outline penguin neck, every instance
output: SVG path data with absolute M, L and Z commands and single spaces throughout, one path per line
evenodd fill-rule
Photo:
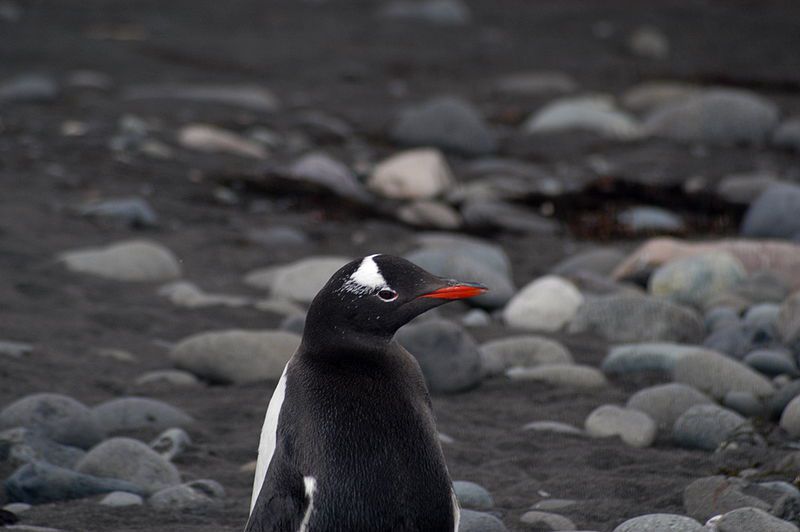
M 334 357 L 357 358 L 365 357 L 372 358 L 388 349 L 393 340 L 394 334 L 387 334 L 361 331 L 357 331 L 345 326 L 334 323 L 318 323 L 314 326 L 305 328 L 301 344 L 301 350 L 305 356 L 330 358 Z

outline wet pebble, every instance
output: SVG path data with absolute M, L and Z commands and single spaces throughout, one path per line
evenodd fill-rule
M 74 467 L 81 458 L 85 455 L 85 451 L 76 447 L 56 443 L 41 433 L 39 429 L 30 429 L 22 427 L 17 427 L 0 432 L 0 446 L 3 450 L 0 456 L 4 455 L 3 461 L 11 465 L 16 466 L 31 462 L 46 462 L 53 465 L 70 469 Z
M 33 345 L 28 343 L 4 340 L 0 340 L 0 355 L 15 358 L 20 358 L 30 354 L 33 350 Z
M 370 197 L 366 190 L 353 173 L 347 166 L 323 152 L 312 152 L 303 156 L 293 163 L 289 169 L 289 175 L 294 178 L 312 183 L 330 191 L 335 195 L 361 202 L 368 202 Z
M 671 372 L 679 359 L 692 352 L 702 349 L 694 345 L 665 342 L 648 342 L 646 343 L 623 344 L 612 347 L 602 363 L 601 368 L 605 373 L 629 373 L 647 371 L 656 371 Z
M 776 349 L 760 349 L 751 352 L 745 356 L 743 360 L 745 364 L 767 376 L 772 377 L 779 375 L 787 375 L 793 377 L 798 376 L 798 369 L 796 364 L 789 353 L 785 351 Z
M 780 125 L 776 130 L 772 138 L 772 142 L 775 146 L 800 152 L 800 117 L 795 117 L 787 120 Z
M 475 228 L 483 228 L 500 229 L 516 233 L 525 233 L 545 235 L 556 234 L 562 228 L 558 221 L 541 215 L 527 208 L 507 202 L 495 200 L 471 199 L 464 202 L 461 206 L 461 212 L 465 225 Z
M 399 208 L 397 212 L 398 219 L 410 225 L 416 226 L 450 230 L 459 228 L 462 224 L 461 215 L 453 208 L 443 203 L 426 200 L 418 200 L 404 205 Z
M 161 286 L 158 290 L 158 295 L 168 298 L 174 305 L 190 308 L 200 308 L 214 306 L 243 307 L 251 303 L 249 298 L 235 295 L 207 293 L 193 283 L 186 281 L 177 281 Z
M 752 394 L 748 392 L 736 391 L 731 391 L 726 394 L 722 400 L 722 405 L 727 408 L 747 418 L 761 416 L 765 410 L 765 405 Z
M 140 85 L 130 87 L 124 91 L 124 98 L 130 100 L 175 100 L 198 103 L 227 105 L 253 111 L 268 112 L 276 110 L 279 106 L 279 102 L 276 96 L 266 88 L 255 85 L 218 85 L 197 83 L 186 84 Z
M 718 475 L 696 479 L 684 489 L 683 502 L 687 514 L 700 522 L 704 523 L 713 517 L 743 507 L 755 507 L 769 512 L 771 505 L 762 499 L 757 495 L 762 495 L 765 488 L 760 492 L 756 490 L 745 480 Z
M 577 436 L 585 436 L 585 433 L 581 429 L 569 424 L 556 421 L 534 421 L 522 426 L 523 430 L 529 430 L 539 432 L 547 432 L 559 434 L 563 434 Z
M 617 215 L 617 221 L 631 231 L 636 232 L 646 232 L 651 233 L 655 232 L 668 233 L 682 232 L 686 227 L 681 217 L 665 209 L 647 206 L 630 207 Z
M 780 426 L 793 437 L 797 437 L 800 436 L 800 397 L 795 397 L 787 404 L 780 418 Z

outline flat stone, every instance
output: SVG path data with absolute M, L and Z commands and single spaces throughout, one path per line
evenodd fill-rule
M 733 174 L 726 176 L 719 181 L 716 186 L 716 194 L 728 202 L 743 205 L 749 205 L 774 183 L 778 182 L 778 178 L 774 174 L 755 172 L 757 173 Z
M 720 444 L 728 440 L 730 436 L 746 422 L 744 418 L 732 411 L 712 404 L 699 404 L 691 407 L 680 416 L 675 423 L 673 431 L 673 438 L 677 444 L 686 447 L 712 451 L 718 448 Z
M 610 248 L 597 248 L 581 252 L 567 257 L 551 268 L 550 273 L 556 275 L 564 277 L 570 277 L 581 272 L 587 271 L 608 277 L 614 269 L 625 257 L 620 251 Z
M 558 233 L 561 229 L 560 223 L 556 220 L 541 215 L 531 209 L 511 203 L 498 200 L 469 199 L 461 204 L 461 212 L 465 225 L 475 228 L 486 228 L 499 229 L 517 233 L 524 233 L 548 235 Z
M 772 138 L 772 144 L 775 146 L 800 152 L 800 117 L 794 117 L 783 122 L 775 131 Z
M 363 202 L 369 201 L 370 196 L 351 170 L 344 164 L 321 152 L 312 152 L 303 156 L 293 163 L 289 169 L 289 176 L 300 180 L 309 182 L 322 187 L 330 191 L 335 195 Z
M 161 286 L 158 290 L 158 295 L 167 298 L 175 305 L 190 308 L 200 308 L 212 306 L 242 307 L 250 304 L 251 300 L 247 297 L 224 294 L 211 294 L 204 291 L 198 287 L 193 283 L 186 281 L 177 281 Z
M 458 532 L 507 532 L 507 529 L 499 519 L 490 514 L 466 509 L 462 509 L 460 515 L 460 522 Z
M 647 112 L 653 109 L 684 100 L 699 93 L 702 89 L 698 85 L 675 81 L 665 80 L 663 81 L 649 81 L 638 84 L 630 88 L 623 93 L 621 100 L 624 107 L 637 112 Z
M 615 528 L 613 532 L 707 532 L 703 525 L 689 517 L 672 514 L 650 514 L 640 516 L 627 520 Z
M 215 481 L 196 481 L 188 483 L 169 487 L 154 493 L 148 500 L 148 504 L 155 509 L 161 511 L 202 512 L 221 508 L 223 503 L 221 499 L 224 495 L 224 490 Z M 213 483 L 219 487 L 213 492 L 207 488 L 206 483 Z
M 575 92 L 578 88 L 578 84 L 573 78 L 563 72 L 549 71 L 528 71 L 511 74 L 498 79 L 494 85 L 495 90 L 502 93 L 527 96 L 534 96 Z
M 681 232 L 685 230 L 685 224 L 679 215 L 665 209 L 649 206 L 636 206 L 624 210 L 617 215 L 617 221 L 626 228 L 635 233 L 640 233 L 644 232 L 651 233 L 657 232 L 666 233 L 670 233 Z
M 789 353 L 781 350 L 773 349 L 760 349 L 751 352 L 743 358 L 743 362 L 752 368 L 767 376 L 772 377 L 779 375 L 787 375 L 793 377 L 798 376 L 799 372 L 796 364 Z
M 537 530 L 560 531 L 573 531 L 577 530 L 575 524 L 567 518 L 560 515 L 541 511 L 529 511 L 520 516 L 520 521 L 525 524 L 535 528 Z
M 0 340 L 0 355 L 15 358 L 20 358 L 30 354 L 33 350 L 33 345 L 27 343 L 12 341 Z
M 731 391 L 738 391 L 749 392 L 758 397 L 765 397 L 771 395 L 774 391 L 772 384 L 764 377 L 743 364 L 717 353 L 710 351 L 699 351 L 684 356 L 676 363 L 673 373 L 674 380 L 691 386 L 715 398 L 721 398 Z
M 128 197 L 126 198 L 117 198 L 94 201 L 84 204 L 79 209 L 79 213 L 83 216 L 91 218 L 108 219 L 117 220 L 131 227 L 138 228 L 154 227 L 158 225 L 158 217 L 154 209 L 143 197 Z
M 572 283 L 556 276 L 546 276 L 535 280 L 527 285 L 515 296 L 511 300 L 503 311 L 504 321 L 511 327 L 523 329 L 546 331 L 552 332 L 561 329 L 572 320 L 583 303 L 583 296 Z
M 16 77 L 0 82 L 0 102 L 48 103 L 57 99 L 60 93 L 60 88 L 54 79 L 48 75 L 36 73 L 29 73 L 20 75 Z
M 581 429 L 569 424 L 556 421 L 535 421 L 522 426 L 523 430 L 530 430 L 540 432 L 547 432 L 578 436 L 585 436 L 585 433 Z
M 726 292 L 739 282 L 745 278 L 746 273 L 741 262 L 728 253 L 718 252 L 687 257 L 670 262 L 656 270 L 650 279 L 649 290 L 653 295 L 664 297 L 678 303 L 701 308 L 715 295 Z
M 574 130 L 588 131 L 619 140 L 626 140 L 638 138 L 641 134 L 641 128 L 636 119 L 615 107 L 612 99 L 606 96 L 584 96 L 582 97 L 564 97 L 549 103 L 530 117 L 522 126 L 523 131 L 527 133 L 545 133 Z
M 780 421 L 780 426 L 789 433 L 791 437 L 796 437 L 800 436 L 800 397 L 796 397 L 788 403 L 783 412 Z
M 569 364 L 574 362 L 570 353 L 564 346 L 557 342 L 541 336 L 529 335 L 522 335 L 502 338 L 487 342 L 481 345 L 481 351 L 482 363 L 485 373 L 490 376 L 502 374 L 510 367 L 531 367 L 549 364 Z
M 723 476 L 712 476 L 700 478 L 692 482 L 685 488 L 683 496 L 684 507 L 688 515 L 703 523 L 715 516 L 743 507 L 753 507 L 766 511 L 770 510 L 771 505 L 756 496 L 745 493 L 750 485 L 744 480 L 736 478 L 727 478 Z
M 593 437 L 605 437 L 618 436 L 629 446 L 642 448 L 650 446 L 655 440 L 657 429 L 655 422 L 645 413 L 637 410 L 623 408 L 613 405 L 603 405 L 594 410 L 587 418 L 585 422 L 586 432 Z
M 265 148 L 260 144 L 231 131 L 207 124 L 192 124 L 182 127 L 178 133 L 178 142 L 185 148 L 201 152 L 215 154 L 225 154 L 257 159 L 265 159 L 268 154 Z
M 420 1 L 400 0 L 392 0 L 383 6 L 379 11 L 379 16 L 388 19 L 397 19 L 398 21 L 419 22 L 445 26 L 459 26 L 469 24 L 471 20 L 471 12 L 468 6 L 460 0 L 424 0 Z
M 57 394 L 41 393 L 24 397 L 5 407 L 0 413 L 0 429 L 5 429 L 17 427 L 26 427 L 38 431 L 44 436 L 56 442 L 81 448 L 88 448 L 101 440 L 104 436 L 103 430 L 97 423 L 91 411 L 81 403 L 69 397 Z
M 169 357 L 178 367 L 210 381 L 224 383 L 246 383 L 267 380 L 278 380 L 286 364 L 300 344 L 300 335 L 282 331 L 256 331 L 228 330 L 203 333 L 188 337 L 174 346 L 170 352 Z
M 22 427 L 17 427 L 0 432 L 0 460 L 11 466 L 17 466 L 32 462 L 44 462 L 71 470 L 85 454 L 83 450 L 76 447 L 56 443 L 42 434 L 38 428 L 30 429 Z
M 144 373 L 135 379 L 134 384 L 139 387 L 154 386 L 185 387 L 200 386 L 200 382 L 192 373 L 181 370 L 173 370 L 158 370 Z
M 123 281 L 147 282 L 168 281 L 178 278 L 181 274 L 181 268 L 178 261 L 171 251 L 157 243 L 144 240 L 132 240 L 110 245 L 104 248 L 92 248 L 62 253 L 59 257 L 71 271 L 89 274 L 109 279 Z
M 762 509 L 756 508 L 741 508 L 731 511 L 723 515 L 716 525 L 718 532 L 744 532 L 765 531 L 774 532 L 798 532 L 798 527 L 792 523 L 783 520 L 771 515 Z
M 513 367 L 505 372 L 508 377 L 515 380 L 533 380 L 556 386 L 570 387 L 578 389 L 594 389 L 607 386 L 608 382 L 603 374 L 594 367 L 570 364 L 550 364 L 536 367 Z
M 132 493 L 120 491 L 111 492 L 102 499 L 99 504 L 104 506 L 115 507 L 119 507 L 140 506 L 144 504 L 144 499 L 139 495 Z
M 112 434 L 121 432 L 138 430 L 161 431 L 171 427 L 190 427 L 194 422 L 193 418 L 178 408 L 158 400 L 138 397 L 126 397 L 105 402 L 93 408 L 93 415 L 102 429 L 107 433 Z
M 148 85 L 133 86 L 123 92 L 123 98 L 130 100 L 149 100 L 158 99 L 173 100 L 209 104 L 217 104 L 240 108 L 252 111 L 269 112 L 277 110 L 279 106 L 279 102 L 276 96 L 266 88 L 255 85 L 222 85 L 193 83 L 188 85 L 180 84 Z
M 626 373 L 646 371 L 655 371 L 672 372 L 678 360 L 688 354 L 703 349 L 695 345 L 664 342 L 646 342 L 648 343 L 625 344 L 612 347 L 602 363 L 601 368 L 605 373 Z
M 494 507 L 494 501 L 490 493 L 483 487 L 473 482 L 467 481 L 458 481 L 453 481 L 453 489 L 461 507 L 476 510 L 489 510 Z
M 448 230 L 459 228 L 462 224 L 462 219 L 459 213 L 451 207 L 443 203 L 426 200 L 418 200 L 404 205 L 399 208 L 397 212 L 398 219 L 410 225 L 421 227 L 425 227 Z
M 376 165 L 369 177 L 367 184 L 368 188 L 377 194 L 385 197 L 397 199 L 431 199 L 442 194 L 452 186 L 455 181 L 451 170 L 446 160 L 440 151 L 432 148 L 418 148 L 401 152 L 392 156 Z
M 790 239 L 800 232 L 800 218 L 796 215 L 800 207 L 800 186 L 790 183 L 776 182 L 768 186 L 755 200 L 750 206 L 745 214 L 740 231 L 743 236 L 753 238 L 775 238 Z
M 700 404 L 714 404 L 706 395 L 687 385 L 678 383 L 669 383 L 649 387 L 638 391 L 629 398 L 626 404 L 627 408 L 637 410 L 645 413 L 655 421 L 660 429 L 671 431 L 674 424 L 690 407 Z

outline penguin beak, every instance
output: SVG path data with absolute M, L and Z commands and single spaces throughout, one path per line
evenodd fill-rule
M 424 298 L 454 300 L 463 299 L 478 296 L 488 291 L 488 288 L 478 283 L 462 282 L 451 280 L 447 280 L 448 284 L 445 286 L 419 296 L 417 297 Z

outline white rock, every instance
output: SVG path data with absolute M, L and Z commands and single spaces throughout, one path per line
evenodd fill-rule
M 622 140 L 633 139 L 641 136 L 641 128 L 634 118 L 615 108 L 613 101 L 610 97 L 600 96 L 585 96 L 564 98 L 558 99 L 546 105 L 525 122 L 522 129 L 528 133 L 539 133 L 572 130 L 587 130 L 606 136 Z
M 770 395 L 774 392 L 774 388 L 768 379 L 753 370 L 747 366 L 716 352 L 707 350 L 701 350 L 685 355 L 676 362 L 673 372 L 674 380 L 691 386 L 720 400 L 730 391 L 739 391 L 752 393 L 755 397 L 765 397 Z
M 58 257 L 71 271 L 90 274 L 109 279 L 125 281 L 165 281 L 172 280 L 180 276 L 181 268 L 178 261 L 172 252 L 159 244 L 144 240 L 132 240 L 114 244 L 104 248 L 94 248 L 65 252 Z
M 367 186 L 376 193 L 386 197 L 400 199 L 428 199 L 433 198 L 441 194 L 454 184 L 454 178 L 445 158 L 439 150 L 427 148 L 421 148 L 401 152 L 379 163 L 373 170 L 367 182 Z
M 223 153 L 245 157 L 263 159 L 267 157 L 267 153 L 264 147 L 256 142 L 247 139 L 231 131 L 205 124 L 191 124 L 182 128 L 179 132 L 178 139 L 180 144 L 186 148 L 207 153 Z
M 269 289 L 273 297 L 306 303 L 310 303 L 319 291 L 327 282 L 333 274 L 351 260 L 343 257 L 326 256 L 324 257 L 312 257 L 284 265 L 256 270 L 246 275 L 244 283 L 263 289 Z
M 587 418 L 585 422 L 585 427 L 588 434 L 594 437 L 602 437 L 619 436 L 627 444 L 634 447 L 649 447 L 655 439 L 657 431 L 656 423 L 646 414 L 637 410 L 623 408 L 613 405 L 603 405 L 594 410 Z
M 542 382 L 556 386 L 572 387 L 582 389 L 590 389 L 603 387 L 608 384 L 604 375 L 594 367 L 570 364 L 551 364 L 537 367 L 511 367 L 505 374 L 510 378 L 516 380 L 530 380 Z
M 511 327 L 552 332 L 562 329 L 575 315 L 583 301 L 583 297 L 578 289 L 571 283 L 557 276 L 544 276 L 532 282 L 523 288 L 508 304 L 504 310 L 503 315 L 505 322 Z
M 198 308 L 210 306 L 218 306 L 241 307 L 249 304 L 250 300 L 247 297 L 223 294 L 210 294 L 205 292 L 193 283 L 186 281 L 177 281 L 158 288 L 158 295 L 168 298 L 173 304 L 190 308 Z

